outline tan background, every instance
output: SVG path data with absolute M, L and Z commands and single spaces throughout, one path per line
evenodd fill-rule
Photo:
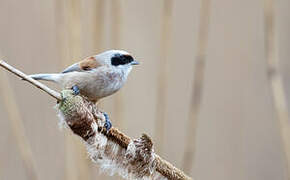
M 191 130 L 196 135 L 186 140 L 188 118 L 191 111 L 191 100 L 193 88 L 194 68 L 198 52 L 201 18 L 201 0 L 166 1 L 146 0 L 141 1 L 129 0 L 88 0 L 84 1 L 72 0 L 39 1 L 35 0 L 0 0 L 0 57 L 27 73 L 50 72 L 59 72 L 66 66 L 85 57 L 108 49 L 117 48 L 129 51 L 141 62 L 140 66 L 134 68 L 124 88 L 114 96 L 104 99 L 101 104 L 102 109 L 110 115 L 114 125 L 132 137 L 137 137 L 144 132 L 156 139 L 155 150 L 178 167 L 182 168 L 186 143 L 194 143 L 193 168 L 186 172 L 198 180 L 287 180 L 287 162 L 280 126 L 274 103 L 270 80 L 267 75 L 267 34 L 264 4 L 263 0 L 247 0 L 233 1 L 227 0 L 209 1 L 209 21 L 205 49 L 205 68 L 201 102 L 197 122 Z M 17 143 L 11 122 L 17 118 L 17 110 L 25 129 L 27 140 L 30 146 L 37 179 L 45 180 L 56 179 L 121 179 L 101 174 L 95 165 L 88 159 L 83 147 L 78 138 L 71 138 L 71 134 L 58 128 L 58 121 L 54 108 L 55 100 L 28 84 L 9 74 L 8 76 L 12 91 L 3 94 L 9 87 L 9 83 L 4 83 L 4 75 L 0 69 L 2 81 L 0 87 L 0 179 L 33 179 L 20 151 L 24 146 Z M 290 0 L 282 0 L 274 2 L 274 39 L 273 46 L 280 64 L 279 69 L 281 71 L 288 104 L 290 100 L 290 34 Z M 156 122 L 159 112 L 164 112 L 165 122 L 158 127 Z M 160 103 L 159 87 L 164 94 L 165 100 Z M 166 84 L 160 87 L 160 72 L 165 74 L 162 81 Z M 57 88 L 53 84 L 47 83 L 50 87 Z M 15 98 L 15 107 L 11 97 Z

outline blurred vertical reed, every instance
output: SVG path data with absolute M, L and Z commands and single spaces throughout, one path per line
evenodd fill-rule
M 91 38 L 92 36 L 92 46 L 94 50 L 94 54 L 98 54 L 98 53 L 102 52 L 103 48 L 104 40 L 104 33 L 105 9 L 105 5 L 107 1 L 103 0 L 95 0 L 92 2 L 96 3 L 92 5 L 94 5 L 94 17 L 91 19 L 94 21 L 90 22 L 94 25 L 92 26 L 93 30 L 93 34 L 90 35 Z M 98 107 L 102 107 L 102 102 L 98 102 Z
M 3 179 L 2 174 L 2 164 L 0 160 L 0 179 Z
M 277 34 L 275 30 L 275 23 L 274 2 L 277 1 L 269 0 L 264 0 L 264 10 L 265 32 L 265 50 L 267 62 L 268 64 L 267 69 L 267 73 L 271 90 L 272 90 L 272 96 L 275 109 L 279 123 L 281 136 L 285 155 L 286 157 L 285 163 L 287 167 L 287 179 L 290 180 L 290 133 L 289 116 L 284 87 L 281 73 L 279 69 L 279 63 L 278 52 L 276 41 Z
M 82 41 L 81 32 L 82 28 L 81 27 L 81 1 L 77 0 L 66 0 L 62 2 L 57 2 L 59 12 L 58 13 L 57 21 L 59 25 L 58 32 L 59 30 L 59 38 L 61 59 L 61 63 L 63 67 L 67 66 L 77 61 L 81 60 L 81 39 Z M 65 138 L 66 149 L 65 154 L 66 155 L 65 160 L 66 164 L 65 179 L 70 180 L 85 179 L 89 179 L 90 174 L 88 160 L 86 151 L 82 144 L 77 138 L 66 133 Z
M 104 16 L 104 0 L 96 0 L 95 11 L 94 26 L 93 25 L 94 30 L 92 35 L 93 39 L 93 46 L 96 51 L 96 52 L 100 52 L 102 50 L 103 38 L 104 34 L 103 34 Z
M 206 50 L 208 38 L 209 25 L 210 17 L 210 0 L 202 0 L 201 5 L 199 21 L 198 35 L 197 46 L 197 50 L 195 59 L 195 63 L 193 68 L 194 74 L 192 85 L 192 92 L 191 105 L 186 133 L 187 133 L 186 137 L 185 150 L 183 162 L 183 167 L 184 171 L 190 174 L 191 170 L 192 170 L 195 152 L 195 144 L 196 138 L 197 122 L 200 110 L 202 94 L 204 81 L 205 66 Z
M 34 156 L 26 134 L 24 124 L 20 114 L 19 108 L 17 104 L 17 100 L 15 99 L 15 95 L 12 87 L 11 86 L 10 81 L 7 76 L 5 72 L 1 71 L 0 72 L 0 94 L 2 97 L 3 101 L 3 105 L 5 106 L 7 113 L 11 126 L 13 135 L 15 136 L 16 142 L 17 145 L 20 153 L 20 155 L 24 163 L 24 165 L 27 175 L 27 179 L 36 180 L 38 179 Z
M 121 16 L 121 1 L 119 0 L 111 0 L 111 9 L 112 17 L 111 26 L 112 48 L 115 49 L 120 49 L 121 40 L 120 35 L 121 37 L 121 25 L 122 21 Z M 124 104 L 123 96 L 123 92 L 122 90 L 118 92 L 117 93 L 114 97 L 115 103 L 114 102 L 114 107 L 115 117 L 119 118 L 117 119 L 119 120 L 114 123 L 116 123 L 116 127 L 118 127 L 121 129 L 124 122 L 124 117 L 123 113 L 124 109 L 123 110 Z
M 168 61 L 169 47 L 171 40 L 171 31 L 172 11 L 173 1 L 171 0 L 164 0 L 163 3 L 162 25 L 161 30 L 161 39 L 160 56 L 161 54 L 159 69 L 157 89 L 157 100 L 156 115 L 154 131 L 154 137 L 156 144 L 156 151 L 161 154 L 163 153 L 164 143 L 164 133 L 166 114 L 167 104 L 166 97 L 167 99 L 168 77 L 169 66 Z

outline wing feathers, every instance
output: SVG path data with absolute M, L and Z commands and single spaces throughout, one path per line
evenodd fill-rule
M 83 60 L 78 63 L 76 63 L 72 65 L 65 69 L 62 73 L 74 72 L 77 71 L 79 72 L 84 71 L 88 71 L 92 69 L 94 69 L 102 65 L 96 61 L 98 60 L 94 59 L 96 58 L 92 56 L 90 57 L 89 57 Z
M 102 64 L 100 64 L 96 61 L 95 57 L 91 56 L 92 57 L 89 57 L 83 60 L 79 63 L 81 69 L 85 71 L 89 70 L 94 69 L 100 66 Z

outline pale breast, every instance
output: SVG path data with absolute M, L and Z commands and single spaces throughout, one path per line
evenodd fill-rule
M 62 81 L 64 88 L 70 88 L 74 85 L 77 85 L 79 87 L 81 94 L 85 95 L 86 96 L 90 99 L 94 101 L 96 101 L 102 98 L 110 95 L 114 93 L 120 89 L 123 85 L 125 82 L 127 77 L 126 76 L 122 71 L 114 71 L 109 69 L 103 68 L 98 68 L 97 70 L 90 72 L 75 72 L 64 74 L 64 77 Z

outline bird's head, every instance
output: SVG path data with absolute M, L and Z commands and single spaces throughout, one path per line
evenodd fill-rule
M 122 50 L 109 50 L 102 53 L 87 58 L 69 67 L 62 72 L 65 73 L 75 71 L 89 71 L 97 68 L 102 66 L 106 66 L 114 68 L 114 69 L 128 71 L 128 72 L 132 69 L 132 65 L 137 65 L 140 63 L 136 61 L 135 61 L 133 57 L 127 52 Z
M 128 67 L 133 65 L 137 65 L 140 63 L 136 61 L 135 61 L 133 57 L 127 52 L 122 50 L 109 50 L 97 55 L 96 54 L 96 59 L 100 61 L 104 61 L 101 63 L 105 63 L 106 65 L 122 68 L 127 66 Z

